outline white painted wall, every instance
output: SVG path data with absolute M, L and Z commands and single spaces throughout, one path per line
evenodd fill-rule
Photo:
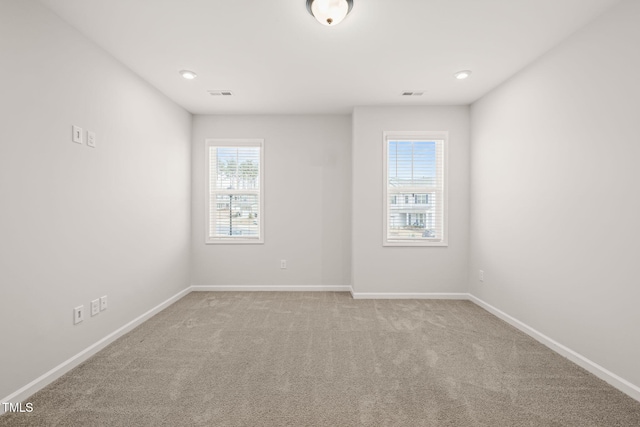
M 349 286 L 350 270 L 350 209 L 351 121 L 348 115 L 308 116 L 304 115 L 282 116 L 194 116 L 192 135 L 192 201 L 192 283 L 199 286 Z M 206 163 L 204 146 L 206 138 L 264 138 L 265 204 L 265 243 L 261 245 L 205 245 Z M 287 270 L 280 269 L 280 259 L 287 259 Z
M 465 106 L 449 107 L 357 107 L 353 114 L 353 162 L 352 166 L 353 182 L 353 213 L 352 217 L 353 277 L 352 285 L 355 293 L 449 293 L 466 292 L 468 251 L 469 195 L 469 109 Z M 449 131 L 449 168 L 448 172 L 449 218 L 449 247 L 383 247 L 383 131 Z
M 34 0 L 3 0 L 0 4 L 0 202 L 0 323 L 2 330 L 0 357 L 0 399 L 7 396 L 189 285 L 190 174 L 190 116 Z M 109 298 L 109 309 L 75 327 L 72 322 L 72 308 L 83 303 L 88 314 L 89 301 L 106 294 Z M 71 142 L 71 128 L 74 124 L 97 132 L 97 149 Z
M 640 169 L 638 165 L 640 158 L 640 83 L 635 75 L 640 66 L 640 1 L 624 1 L 564 42 L 472 107 L 471 226 L 470 290 L 472 294 L 636 385 L 640 385 L 640 281 L 637 276 L 640 256 Z M 484 285 L 477 281 L 478 269 L 486 271 Z

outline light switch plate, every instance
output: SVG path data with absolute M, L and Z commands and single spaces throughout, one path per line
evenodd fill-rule
M 74 308 L 74 324 L 78 324 L 84 320 L 84 307 L 85 306 L 81 305 L 79 306 Z
M 75 142 L 81 144 L 83 143 L 82 136 L 82 128 L 81 128 L 77 126 L 72 126 L 72 138 L 73 142 Z

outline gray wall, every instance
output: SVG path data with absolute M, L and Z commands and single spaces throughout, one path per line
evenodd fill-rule
M 640 85 L 632 74 L 639 67 L 640 3 L 630 0 L 620 4 L 471 107 L 471 177 L 469 173 L 469 107 L 356 107 L 352 116 L 200 116 L 192 117 L 34 1 L 7 0 L 0 2 L 0 118 L 0 324 L 4 325 L 0 358 L 0 398 L 10 394 L 189 285 L 319 286 L 352 285 L 356 293 L 470 292 L 476 296 L 636 385 L 640 384 L 639 288 L 636 272 L 640 234 L 640 199 L 637 160 L 640 156 L 638 109 Z M 382 247 L 382 131 L 449 131 L 449 247 Z M 204 138 L 265 138 L 265 245 L 205 245 L 205 195 Z M 74 327 L 72 323 L 72 308 L 104 295 L 109 295 L 109 310 Z M 97 132 L 99 146 L 94 149 L 70 141 L 73 124 Z M 478 269 L 485 270 L 485 283 L 477 283 Z M 279 269 L 279 259 L 288 259 L 288 270 Z
M 192 204 L 192 284 L 202 286 L 348 286 L 350 278 L 350 171 L 351 121 L 348 115 L 308 116 L 303 115 L 283 116 L 268 116 L 195 116 L 193 121 L 192 156 L 193 181 Z M 265 243 L 261 245 L 205 245 L 205 217 L 206 195 L 205 138 L 264 138 L 265 204 Z M 280 269 L 280 259 L 287 259 L 287 270 Z
M 485 301 L 636 385 L 640 385 L 640 284 L 638 277 L 640 230 L 640 170 L 637 165 L 640 158 L 640 83 L 635 75 L 640 66 L 640 1 L 625 1 L 577 33 L 472 107 L 471 232 L 470 292 Z M 478 269 L 485 270 L 485 284 L 477 282 Z
M 0 400 L 189 285 L 190 116 L 36 2 L 16 0 L 0 1 L 0 118 L 0 323 L 3 327 L 0 357 Z M 72 124 L 97 132 L 97 149 L 71 142 Z M 109 297 L 109 309 L 94 318 L 88 316 L 89 301 L 104 295 Z M 88 317 L 83 323 L 74 327 L 72 309 L 83 303 Z
M 469 109 L 465 106 L 447 107 L 357 107 L 353 114 L 353 161 L 352 168 L 353 180 L 352 215 L 353 278 L 352 285 L 355 293 L 435 293 L 466 292 L 468 251 L 469 195 Z M 449 247 L 383 247 L 383 131 L 449 131 L 448 191 L 449 201 Z

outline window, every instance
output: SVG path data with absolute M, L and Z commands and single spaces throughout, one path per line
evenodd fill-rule
M 263 140 L 228 140 L 208 139 L 206 143 L 208 176 L 207 227 L 206 243 L 263 243 L 264 211 L 263 188 Z
M 446 152 L 448 132 L 384 132 L 384 246 L 447 246 Z M 404 200 L 404 204 L 394 203 L 399 199 Z

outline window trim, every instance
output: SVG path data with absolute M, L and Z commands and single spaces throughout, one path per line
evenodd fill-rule
M 382 158 L 383 168 L 382 179 L 383 183 L 382 188 L 382 219 L 383 223 L 382 232 L 382 246 L 387 247 L 448 247 L 448 171 L 448 155 L 449 131 L 384 131 L 382 140 L 383 144 L 383 154 Z M 410 141 L 418 141 L 443 140 L 442 148 L 443 186 L 442 190 L 443 198 L 443 223 L 442 228 L 443 238 L 437 241 L 421 240 L 389 240 L 388 237 L 388 167 L 388 143 L 393 140 Z
M 205 244 L 264 244 L 264 226 L 265 222 L 264 201 L 264 178 L 265 174 L 264 159 L 264 139 L 237 138 L 207 138 L 205 141 L 205 173 L 206 179 L 205 192 Z M 210 206 L 211 202 L 210 197 L 211 192 L 210 159 L 209 157 L 210 147 L 260 147 L 259 188 L 259 213 L 258 217 L 259 227 L 259 238 L 255 239 L 232 237 L 228 238 L 218 237 L 212 238 L 210 232 Z

